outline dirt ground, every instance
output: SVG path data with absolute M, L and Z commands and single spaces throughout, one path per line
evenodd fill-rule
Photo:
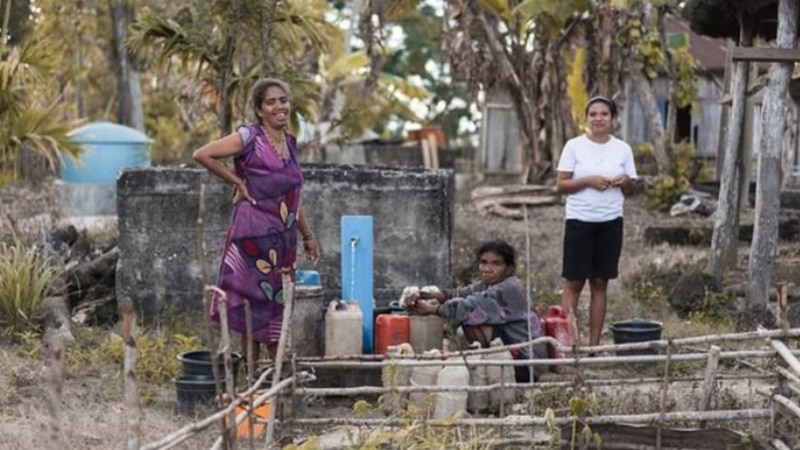
M 529 283 L 535 303 L 541 312 L 558 301 L 560 285 L 561 245 L 563 230 L 563 205 L 553 205 L 532 209 L 529 223 L 478 214 L 465 200 L 467 192 L 462 192 L 454 209 L 453 281 L 467 281 L 473 272 L 474 249 L 480 241 L 499 238 L 508 240 L 519 250 L 519 273 L 524 282 Z M 47 367 L 41 351 L 34 356 L 26 355 L 31 346 L 0 342 L 0 448 L 11 450 L 47 447 L 48 427 Z M 126 420 L 119 367 L 89 367 L 80 373 L 68 373 L 64 384 L 63 403 L 66 441 L 71 449 L 99 449 L 120 448 L 124 445 Z M 638 198 L 626 203 L 625 240 L 620 267 L 620 278 L 610 284 L 608 322 L 649 315 L 627 289 L 629 280 L 644 268 L 653 265 L 665 268 L 679 262 L 699 262 L 706 256 L 706 249 L 693 247 L 649 246 L 644 243 L 644 230 L 650 225 L 682 224 L 713 225 L 713 219 L 675 218 L 645 210 Z M 9 236 L 11 221 L 28 236 L 40 236 L 60 219 L 56 213 L 58 201 L 53 190 L 28 191 L 15 189 L 0 192 L 0 239 Z M 142 428 L 146 442 L 153 441 L 190 422 L 190 418 L 179 415 L 176 410 L 176 395 L 171 384 L 157 387 L 151 402 L 145 406 Z M 728 328 L 724 325 L 708 325 L 679 319 L 673 313 L 651 318 L 664 321 L 664 336 L 672 337 L 708 334 Z M 632 411 L 644 410 L 653 405 L 655 393 L 631 388 L 626 396 L 621 396 L 619 390 L 597 394 L 617 398 L 617 405 Z M 754 393 L 755 386 L 744 387 L 733 385 L 725 398 L 736 406 L 763 407 L 763 400 Z M 675 402 L 692 402 L 696 397 L 697 384 L 689 383 L 686 388 L 673 390 Z M 178 448 L 208 448 L 214 439 L 214 429 Z M 788 257 L 778 260 L 782 264 L 780 278 L 796 274 L 794 262 Z M 747 246 L 740 247 L 740 264 L 746 268 Z M 799 254 L 793 246 L 788 245 L 780 251 L 782 255 Z M 342 414 L 343 407 L 328 405 L 330 414 Z M 617 370 L 610 370 L 606 376 L 620 376 Z M 745 394 L 732 394 L 738 391 L 750 391 Z M 610 342 L 610 335 L 603 338 Z

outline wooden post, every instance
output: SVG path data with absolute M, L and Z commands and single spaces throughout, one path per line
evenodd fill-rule
M 739 203 L 739 197 L 741 178 L 738 168 L 741 154 L 740 150 L 747 98 L 747 82 L 749 67 L 749 62 L 736 62 L 734 69 L 731 89 L 732 103 L 725 141 L 722 171 L 719 175 L 720 183 L 719 201 L 713 230 L 711 250 L 709 254 L 708 267 L 710 273 L 718 278 L 722 276 L 726 269 L 736 265 L 736 253 L 738 241 Z M 752 45 L 752 32 L 749 23 L 742 23 L 740 33 L 740 45 Z M 746 17 L 742 17 L 741 21 L 746 21 Z
M 48 343 L 50 357 L 48 387 L 48 394 L 50 414 L 50 437 L 49 442 L 52 450 L 60 450 L 66 448 L 64 434 L 64 417 L 62 401 L 64 370 L 66 351 L 64 340 L 57 336 Z
M 280 380 L 283 360 L 287 342 L 290 338 L 289 328 L 292 313 L 294 292 L 294 287 L 289 270 L 285 269 L 282 272 L 282 287 L 284 302 L 283 318 L 280 336 L 275 361 L 272 386 L 276 386 Z M 267 425 L 266 442 L 267 448 L 271 448 L 273 444 L 275 425 L 275 416 L 278 402 L 275 400 L 279 397 L 273 397 L 269 410 L 269 421 Z
M 720 181 L 721 177 L 723 164 L 726 155 L 725 150 L 725 138 L 728 132 L 730 111 L 730 107 L 724 103 L 721 108 L 720 125 L 717 144 L 717 151 L 715 179 Z M 730 92 L 732 83 L 732 77 L 734 65 L 732 58 L 732 50 L 735 44 L 731 39 L 728 39 L 727 44 L 726 62 L 725 67 L 723 85 L 723 93 Z
M 708 361 L 707 363 L 703 385 L 703 391 L 698 410 L 701 411 L 705 411 L 709 409 L 715 386 L 716 380 L 716 376 L 719 360 L 721 350 L 719 346 L 712 345 L 709 351 Z M 706 421 L 700 421 L 700 428 L 705 428 L 706 424 Z
M 754 235 L 751 247 L 748 269 L 748 279 L 746 303 L 749 308 L 768 304 L 775 253 L 777 249 L 778 230 L 780 207 L 781 161 L 783 139 L 786 123 L 784 111 L 787 103 L 789 83 L 793 67 L 792 63 L 772 63 L 769 75 L 769 80 L 764 105 L 761 143 L 759 152 Z M 777 43 L 779 48 L 788 49 L 794 47 L 797 36 L 797 20 L 798 4 L 797 0 L 778 0 L 778 24 Z
M 122 332 L 124 344 L 124 353 L 123 368 L 125 376 L 124 385 L 124 393 L 128 426 L 127 435 L 127 446 L 128 450 L 139 450 L 141 437 L 141 410 L 138 395 L 136 371 L 137 352 L 136 343 L 136 317 L 133 309 L 128 309 L 123 316 L 123 325 Z

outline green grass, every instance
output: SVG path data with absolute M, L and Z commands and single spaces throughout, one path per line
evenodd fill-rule
M 7 337 L 12 337 L 40 331 L 44 306 L 44 301 L 47 296 L 50 283 L 54 281 L 59 273 L 58 267 L 54 260 L 44 256 L 33 247 L 27 246 L 17 241 L 9 245 L 0 243 L 0 332 Z

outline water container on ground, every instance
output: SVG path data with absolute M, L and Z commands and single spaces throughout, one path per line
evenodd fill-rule
M 489 391 L 480 391 L 478 392 L 469 392 L 467 410 L 477 413 L 484 411 L 489 407 Z M 485 365 L 468 365 L 470 372 L 470 385 L 476 387 L 481 387 L 489 384 L 487 368 Z M 484 355 L 479 354 L 466 357 L 468 362 L 481 363 L 484 359 Z M 480 349 L 480 344 L 476 343 L 471 346 L 471 350 L 475 350 Z
M 558 305 L 554 305 L 549 307 L 547 316 L 544 321 L 545 335 L 552 337 L 564 346 L 568 347 L 572 347 L 572 338 L 570 334 L 569 323 L 569 316 L 567 310 Z M 565 358 L 565 355 L 561 352 L 557 351 L 556 347 L 552 345 L 548 345 L 548 354 L 550 358 L 555 359 Z
M 81 216 L 116 214 L 116 182 L 119 172 L 125 168 L 144 168 L 150 166 L 150 147 L 152 140 L 140 131 L 123 125 L 107 122 L 93 122 L 69 132 L 69 138 L 83 149 L 76 162 L 66 157 L 62 158 L 61 178 L 64 183 L 62 191 L 68 215 Z
M 442 317 L 435 315 L 422 316 L 412 315 L 410 318 L 410 342 L 415 352 L 420 353 L 433 349 L 441 349 L 442 344 L 444 337 L 444 321 Z
M 430 366 L 414 366 L 411 373 L 410 382 L 410 386 L 425 386 L 432 387 L 437 385 L 437 378 L 442 366 L 438 365 Z M 433 411 L 434 400 L 431 393 L 423 392 L 412 392 L 409 397 L 410 402 L 417 407 L 421 414 L 428 417 Z M 435 349 L 424 352 L 425 356 L 436 356 L 440 355 L 439 350 Z
M 382 367 L 382 381 L 383 387 L 388 389 L 409 386 L 412 370 L 411 366 L 401 366 L 395 363 L 390 362 Z M 396 392 L 389 392 L 384 395 L 383 401 L 384 409 L 388 414 L 402 409 L 408 396 L 400 394 Z M 414 355 L 413 349 L 407 342 L 396 346 L 389 346 L 386 352 L 386 361 L 396 361 L 405 357 Z
M 660 340 L 663 328 L 663 324 L 660 322 L 644 319 L 637 318 L 612 324 L 610 328 L 612 332 L 615 344 L 637 343 Z M 641 349 L 639 350 L 631 350 L 617 351 L 616 354 L 620 356 L 641 355 L 652 355 L 656 353 L 654 349 Z
M 465 413 L 467 407 L 468 395 L 466 391 L 461 392 L 437 392 L 435 398 L 434 419 L 445 419 Z M 470 382 L 470 373 L 462 357 L 451 357 L 446 361 L 462 363 L 458 365 L 450 365 L 446 366 L 440 370 L 437 376 L 437 386 L 442 387 L 460 387 L 469 386 Z
M 362 354 L 363 330 L 363 316 L 357 302 L 337 301 L 332 301 L 329 306 L 325 318 L 325 356 L 330 357 L 335 356 L 358 355 Z
M 410 328 L 409 317 L 405 315 L 395 314 L 382 314 L 377 317 L 375 328 L 375 339 L 374 354 L 385 354 L 390 346 L 397 346 L 401 344 L 409 342 Z
M 295 294 L 291 322 L 291 346 L 299 356 L 317 357 L 323 354 L 323 345 L 317 332 L 319 325 L 319 312 L 323 304 L 323 292 L 318 273 L 314 271 L 296 271 L 296 279 Z
M 489 384 L 502 384 L 507 385 L 515 382 L 515 373 L 512 366 L 488 366 L 487 369 L 488 380 Z M 500 389 L 499 387 L 490 391 L 489 396 L 489 408 L 492 410 L 498 410 L 502 400 L 507 405 L 516 398 L 515 391 L 511 389 Z M 484 359 L 490 360 L 505 361 L 510 361 L 514 359 L 509 350 L 506 350 L 495 353 L 487 354 Z M 490 348 L 503 347 L 501 339 L 497 338 L 490 343 Z

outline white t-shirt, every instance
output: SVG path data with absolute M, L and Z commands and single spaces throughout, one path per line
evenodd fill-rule
M 588 176 L 599 175 L 610 178 L 626 173 L 630 178 L 637 178 L 632 149 L 627 143 L 612 136 L 606 143 L 601 144 L 593 142 L 587 136 L 583 135 L 569 140 L 566 144 L 561 155 L 558 166 L 558 172 L 571 172 L 574 180 Z M 623 215 L 624 196 L 620 187 L 611 187 L 603 191 L 588 187 L 567 196 L 566 205 L 566 218 L 579 220 L 587 222 L 603 222 L 613 220 Z

